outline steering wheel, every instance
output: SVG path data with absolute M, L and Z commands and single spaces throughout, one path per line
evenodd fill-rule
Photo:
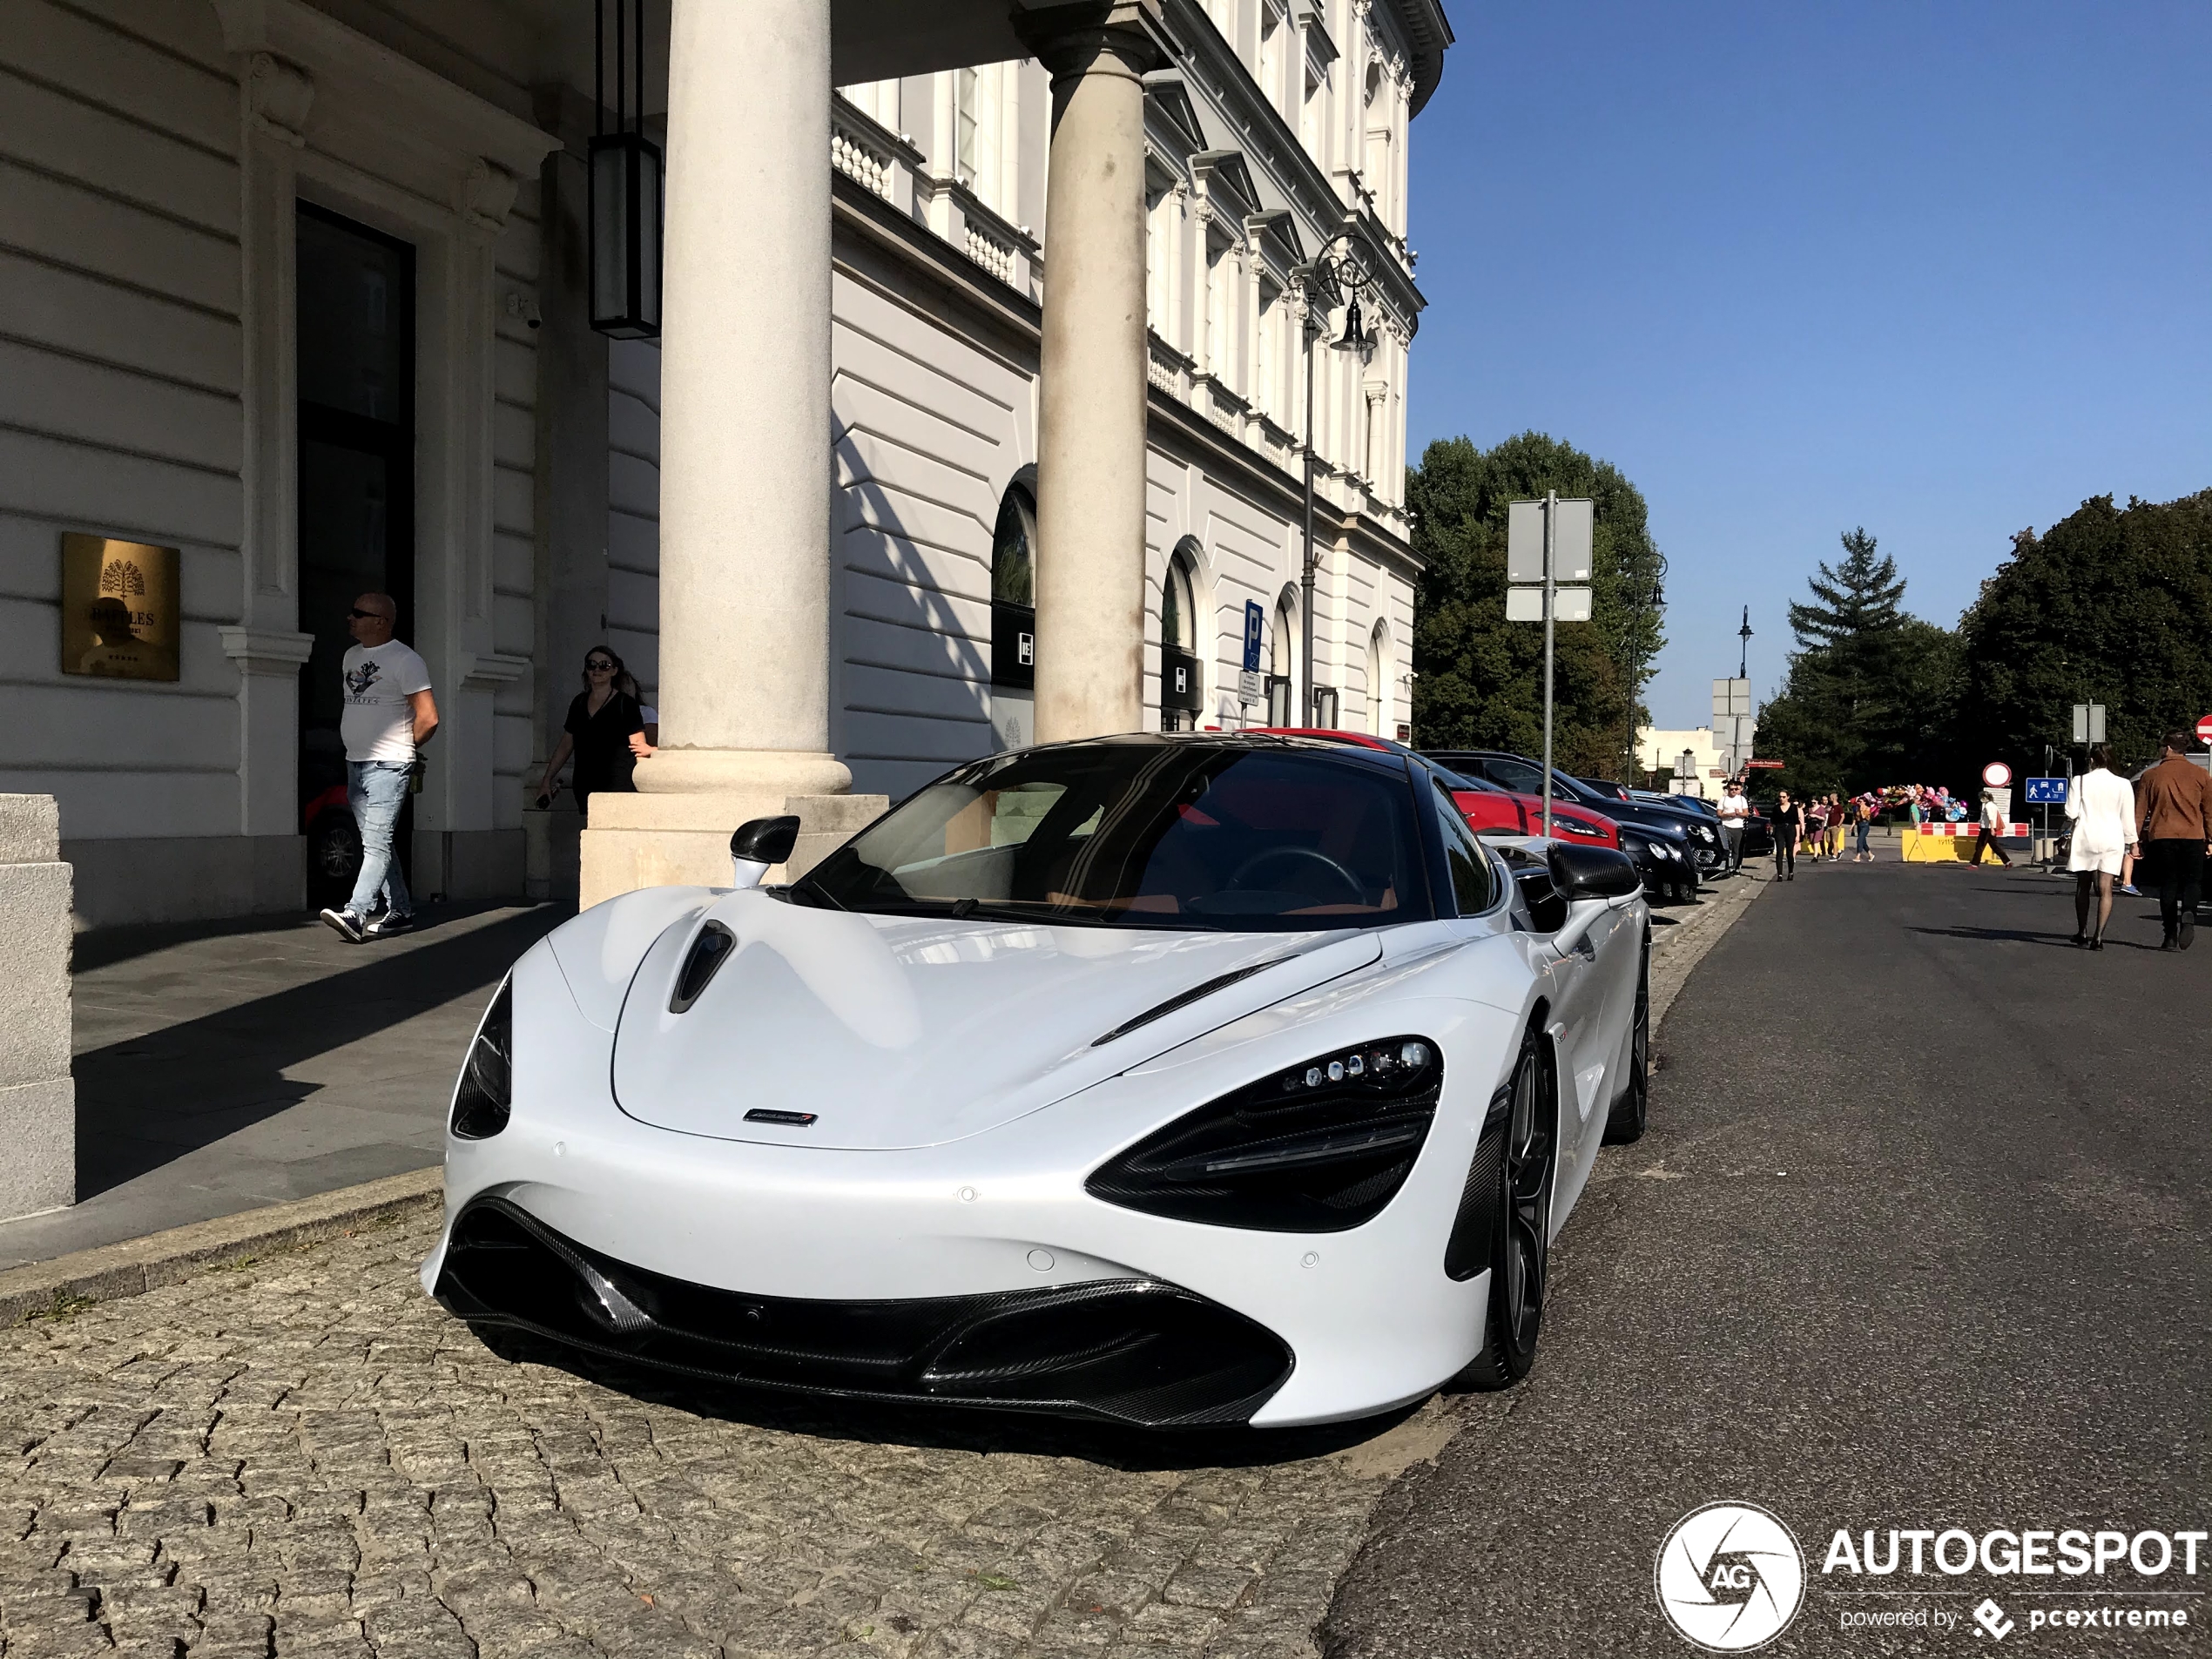
M 1364 887 L 1354 875 L 1336 860 L 1317 849 L 1292 846 L 1268 849 L 1246 860 L 1232 873 L 1226 886 L 1231 890 L 1243 889 L 1247 884 L 1246 878 L 1255 870 L 1278 860 L 1301 860 L 1318 864 L 1344 887 L 1352 904 L 1364 906 L 1368 902 Z

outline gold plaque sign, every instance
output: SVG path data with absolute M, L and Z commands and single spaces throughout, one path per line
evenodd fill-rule
M 179 550 L 176 548 L 135 543 L 79 533 L 62 536 L 60 667 L 64 673 L 174 682 L 179 678 Z

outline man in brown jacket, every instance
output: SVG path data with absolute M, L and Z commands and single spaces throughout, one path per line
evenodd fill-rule
M 2212 776 L 2188 760 L 2189 736 L 2178 730 L 2165 735 L 2161 761 L 2143 774 L 2135 789 L 2143 826 L 2143 873 L 2160 900 L 2163 933 L 2161 950 L 2188 949 L 2193 941 L 2207 853 L 2212 853 Z

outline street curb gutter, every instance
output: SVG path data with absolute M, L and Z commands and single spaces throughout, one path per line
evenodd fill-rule
M 442 1166 L 434 1166 L 294 1201 L 197 1223 L 0 1272 L 0 1328 L 18 1325 L 28 1318 L 79 1303 L 128 1297 L 177 1283 L 213 1266 L 325 1239 L 367 1224 L 437 1205 L 442 1200 Z

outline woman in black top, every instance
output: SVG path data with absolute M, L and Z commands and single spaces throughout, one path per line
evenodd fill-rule
M 634 792 L 632 776 L 636 759 L 652 753 L 636 682 L 627 672 L 620 658 L 603 644 L 588 651 L 583 674 L 584 688 L 571 702 L 559 742 L 544 771 L 537 799 L 541 807 L 550 805 L 560 768 L 573 752 L 576 762 L 572 782 L 579 811 L 585 810 L 590 793 L 605 791 Z
M 1795 852 L 1804 828 L 1804 813 L 1803 806 L 1794 801 L 1786 790 L 1780 792 L 1775 811 L 1774 829 L 1776 880 L 1794 880 Z

